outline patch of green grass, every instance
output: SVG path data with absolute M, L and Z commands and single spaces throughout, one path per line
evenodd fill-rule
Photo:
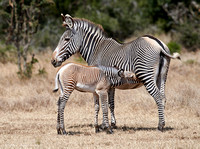
M 47 74 L 47 73 L 45 68 L 41 68 L 43 69 L 39 69 L 38 72 L 39 75 L 43 75 Z
M 173 41 L 170 41 L 167 45 L 170 50 L 171 53 L 177 52 L 180 53 L 181 51 L 181 46 L 177 43 Z
M 197 64 L 197 62 L 195 60 L 191 59 L 190 59 L 185 62 L 185 63 L 189 65 Z
M 42 144 L 41 143 L 41 142 L 38 138 L 36 141 L 37 146 L 38 145 Z

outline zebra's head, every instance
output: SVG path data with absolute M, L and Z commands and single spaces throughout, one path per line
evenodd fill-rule
M 80 37 L 80 32 L 77 31 L 75 25 L 73 18 L 69 15 L 65 15 L 61 14 L 63 21 L 63 26 L 66 27 L 66 30 L 61 37 L 57 46 L 52 55 L 52 59 L 51 62 L 54 67 L 57 67 L 61 65 L 62 63 L 63 62 L 74 54 L 79 50 L 81 44 L 79 39 Z

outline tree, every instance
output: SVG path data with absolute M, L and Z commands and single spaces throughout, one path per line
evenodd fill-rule
M 13 43 L 17 50 L 17 55 L 18 69 L 19 73 L 28 76 L 30 76 L 31 70 L 30 72 L 30 67 L 28 70 L 27 67 L 27 57 L 29 48 L 32 43 L 32 39 L 33 35 L 37 32 L 39 24 L 39 18 L 41 14 L 41 7 L 47 4 L 51 4 L 54 2 L 50 0 L 41 0 L 43 1 L 37 0 L 33 0 L 27 1 L 29 0 L 9 0 L 8 4 L 6 2 L 3 4 L 7 6 L 5 10 L 9 15 L 7 31 L 7 43 Z M 35 63 L 33 56 L 32 59 Z
M 168 15 L 171 19 L 171 23 L 173 26 L 174 33 L 179 33 L 179 38 L 178 36 L 179 42 L 180 42 L 189 50 L 194 51 L 200 48 L 200 39 L 199 41 L 200 35 L 200 4 L 193 0 L 185 2 L 179 2 L 176 4 L 167 4 L 163 5 L 163 9 L 167 12 Z

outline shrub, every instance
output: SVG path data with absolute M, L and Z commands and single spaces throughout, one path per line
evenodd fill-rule
M 14 47 L 11 45 L 6 45 L 2 42 L 0 42 L 0 62 L 5 63 L 9 62 L 13 62 Z
M 44 75 L 47 74 L 46 70 L 43 66 L 43 68 L 38 70 L 38 74 L 40 75 Z
M 197 26 L 190 23 L 187 23 L 183 25 L 179 28 L 179 32 L 181 33 L 180 37 L 180 41 L 184 46 L 185 47 L 186 47 L 188 51 L 196 51 L 199 47 L 200 49 L 200 31 L 199 27 L 200 27 L 198 24 Z
M 181 46 L 177 43 L 173 41 L 170 41 L 167 45 L 170 50 L 171 53 L 177 52 L 180 53 L 181 51 Z

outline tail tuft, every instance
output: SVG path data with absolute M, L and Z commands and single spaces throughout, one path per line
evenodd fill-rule
M 53 91 L 54 93 L 58 91 L 58 88 L 55 88 Z
M 173 54 L 173 58 L 176 59 L 177 59 L 181 60 L 180 54 L 176 52 L 174 53 Z

